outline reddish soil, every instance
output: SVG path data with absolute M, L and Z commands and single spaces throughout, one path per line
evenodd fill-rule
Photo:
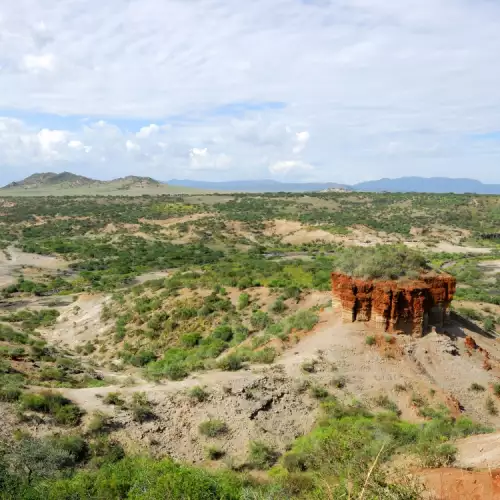
M 433 499 L 440 500 L 500 500 L 500 470 L 474 472 L 461 469 L 449 468 L 421 470 L 417 475 L 423 480 L 427 490 Z

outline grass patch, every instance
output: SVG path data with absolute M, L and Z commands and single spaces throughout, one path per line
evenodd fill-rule
M 249 456 L 249 464 L 254 468 L 260 470 L 265 470 L 270 468 L 275 464 L 279 457 L 279 453 L 278 453 L 270 447 L 264 443 L 259 441 L 254 441 L 250 443 Z
M 211 419 L 203 422 L 199 425 L 199 431 L 201 434 L 211 438 L 218 437 L 227 433 L 229 429 L 227 425 L 224 421 L 215 419 Z
M 203 387 L 200 386 L 196 386 L 189 390 L 188 395 L 189 395 L 190 399 L 194 400 L 198 402 L 205 402 L 209 395 L 209 393 L 205 391 Z
M 20 408 L 25 411 L 27 410 L 47 414 L 51 416 L 57 424 L 71 426 L 79 425 L 83 412 L 78 406 L 74 405 L 71 401 L 59 394 L 47 391 L 40 393 L 25 393 L 20 396 Z

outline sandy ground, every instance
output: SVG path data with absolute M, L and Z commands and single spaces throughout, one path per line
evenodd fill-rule
M 58 269 L 64 269 L 68 267 L 68 263 L 65 261 L 56 257 L 27 253 L 13 247 L 9 247 L 4 251 L 0 251 L 0 287 L 4 287 L 16 282 L 20 272 L 25 268 L 35 270 L 43 270 L 54 271 Z
M 456 465 L 463 468 L 488 469 L 495 468 L 500 468 L 500 432 L 490 434 L 474 436 L 458 441 L 456 444 L 458 451 Z
M 359 225 L 349 228 L 349 234 L 345 235 L 331 233 L 322 229 L 304 225 L 300 222 L 277 219 L 266 223 L 265 235 L 279 237 L 283 242 L 297 245 L 319 241 L 327 243 L 336 243 L 348 246 L 373 246 L 378 244 L 403 243 L 410 247 L 438 252 L 482 254 L 487 254 L 491 252 L 490 248 L 464 246 L 458 244 L 460 238 L 464 236 L 466 233 L 445 228 L 441 229 L 440 238 L 444 234 L 448 235 L 447 241 L 442 241 L 438 243 L 434 243 L 431 237 L 434 235 L 433 231 L 423 233 L 413 230 L 414 240 L 406 241 L 398 235 L 379 232 L 364 226 Z
M 500 273 L 500 260 L 490 260 L 479 263 L 478 265 L 482 270 L 484 272 L 487 274 L 492 275 L 496 275 L 494 274 Z
M 85 344 L 88 341 L 94 341 L 108 329 L 108 326 L 101 323 L 100 316 L 103 305 L 109 301 L 110 297 L 98 294 L 92 295 L 81 294 L 77 301 L 62 309 L 55 326 L 42 332 L 43 336 L 50 342 L 56 345 L 73 349 L 79 345 Z
M 405 244 L 412 248 L 417 248 L 423 250 L 431 250 L 435 252 L 457 253 L 462 254 L 487 254 L 491 253 L 492 249 L 491 248 L 479 247 L 463 246 L 447 242 L 440 242 L 436 244 L 432 244 L 426 243 L 419 241 L 406 241 Z
M 204 218 L 214 216 L 214 214 L 210 213 L 197 213 L 199 214 L 188 215 L 180 217 L 173 217 L 166 219 L 155 220 L 145 219 L 139 219 L 139 222 L 146 224 L 160 225 L 163 228 L 168 228 L 177 224 L 196 221 Z
M 165 278 L 166 278 L 171 274 L 167 271 L 152 271 L 154 272 L 147 273 L 141 274 L 143 275 L 137 276 L 134 280 L 134 284 L 140 284 L 144 283 L 148 281 Z

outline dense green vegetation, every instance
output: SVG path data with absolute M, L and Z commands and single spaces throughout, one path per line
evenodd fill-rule
M 403 245 L 398 246 L 382 245 L 378 245 L 374 248 L 360 247 L 341 251 L 335 262 L 337 269 L 349 275 L 364 278 L 377 278 L 396 279 L 402 277 L 416 278 L 420 275 L 422 271 L 429 269 L 426 259 L 423 255 Z

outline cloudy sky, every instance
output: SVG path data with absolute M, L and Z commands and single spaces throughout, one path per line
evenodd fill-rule
M 410 175 L 469 177 L 500 184 L 500 2 L 493 0 L 7 0 L 0 3 L 0 184 L 40 171 L 70 171 L 104 179 L 130 174 L 149 175 L 162 180 L 177 178 L 220 180 L 262 178 L 292 181 L 319 180 L 351 183 L 369 179 Z

